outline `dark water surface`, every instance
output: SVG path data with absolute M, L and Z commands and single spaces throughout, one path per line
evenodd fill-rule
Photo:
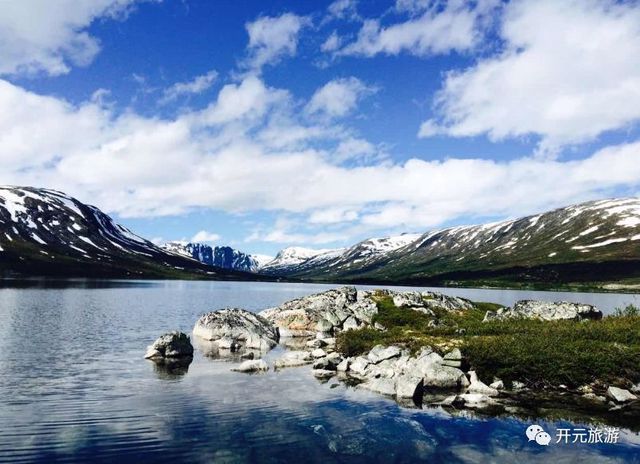
M 468 414 L 453 416 L 440 409 L 408 409 L 378 395 L 347 387 L 334 380 L 324 383 L 314 379 L 308 366 L 259 375 L 230 372 L 230 362 L 208 359 L 198 351 L 187 371 L 161 369 L 142 358 L 146 347 L 164 331 L 176 329 L 190 332 L 199 314 L 230 305 L 257 311 L 331 286 L 307 284 L 208 282 L 101 282 L 76 281 L 66 285 L 36 284 L 0 288 L 0 462 L 316 462 L 320 463 L 383 462 L 542 462 L 640 462 L 640 435 L 621 428 L 618 444 L 555 444 L 556 429 L 582 426 L 565 421 L 525 420 L 514 418 L 485 418 Z M 637 295 L 589 294 L 452 289 L 445 293 L 508 304 L 522 298 L 578 301 L 597 304 L 605 313 L 626 303 L 638 303 Z M 536 421 L 554 437 L 548 448 L 527 441 L 523 430 Z M 285 348 L 279 347 L 267 356 L 274 359 Z

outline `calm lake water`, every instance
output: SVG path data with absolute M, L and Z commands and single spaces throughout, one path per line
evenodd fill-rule
M 324 383 L 314 379 L 308 366 L 259 375 L 230 372 L 230 362 L 206 358 L 198 351 L 187 372 L 168 372 L 143 359 L 145 348 L 162 333 L 175 329 L 190 332 L 199 314 L 231 305 L 256 311 L 331 287 L 327 285 L 266 283 L 110 281 L 101 283 L 77 281 L 63 285 L 35 284 L 14 288 L 0 287 L 0 462 L 175 462 L 316 462 L 320 463 L 383 462 L 443 462 L 448 463 L 501 462 L 640 462 L 640 435 L 621 428 L 618 444 L 555 444 L 556 429 L 582 426 L 571 422 L 510 418 L 487 418 L 466 414 L 453 416 L 440 409 L 408 409 L 378 395 L 350 388 L 334 380 Z M 523 298 L 576 301 L 596 304 L 605 312 L 629 303 L 640 303 L 637 295 L 536 292 L 461 289 L 439 289 L 448 294 L 507 304 Z M 527 441 L 524 431 L 532 423 L 540 423 L 554 438 L 548 448 Z M 275 358 L 284 348 L 279 346 L 267 356 Z

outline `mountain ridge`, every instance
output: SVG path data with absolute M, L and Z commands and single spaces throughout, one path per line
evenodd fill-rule
M 252 275 L 207 266 L 194 260 L 168 253 L 122 226 L 97 208 L 83 203 L 70 196 L 56 190 L 14 186 L 0 186 L 0 273 L 5 276 L 108 277 L 234 279 L 241 280 L 254 279 Z

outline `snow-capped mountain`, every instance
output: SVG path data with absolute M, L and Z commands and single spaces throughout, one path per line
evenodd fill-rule
M 262 255 L 253 256 L 227 246 L 217 246 L 213 247 L 206 244 L 174 241 L 163 244 L 162 248 L 169 252 L 195 259 L 205 264 L 220 267 L 226 269 L 231 269 L 256 273 L 261 266 L 274 258 Z
M 344 249 L 318 249 L 320 250 L 298 247 L 289 247 L 280 251 L 274 259 L 264 264 L 260 269 L 260 273 L 275 275 L 287 274 L 300 271 L 307 266 L 311 266 L 318 265 L 341 254 Z
M 159 277 L 177 277 L 195 273 L 212 278 L 248 278 L 240 274 L 208 266 L 188 258 L 169 253 L 114 222 L 111 218 L 93 206 L 86 205 L 71 197 L 57 191 L 27 187 L 0 186 L 0 272 L 7 274 L 71 276 L 118 277 L 122 276 Z
M 465 281 L 479 282 L 501 280 L 510 282 L 557 283 L 618 281 L 622 279 L 640 279 L 640 198 L 625 198 L 589 202 L 519 219 L 489 224 L 456 227 L 432 231 L 424 234 L 365 240 L 334 257 L 312 265 L 311 261 L 301 262 L 287 271 L 286 276 L 318 280 L 373 281 L 424 284 L 453 284 Z

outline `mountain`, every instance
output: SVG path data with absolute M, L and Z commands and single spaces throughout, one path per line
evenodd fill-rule
M 326 261 L 340 255 L 345 250 L 341 249 L 334 250 L 330 249 L 324 249 L 318 250 L 299 247 L 289 247 L 280 251 L 274 259 L 264 264 L 259 270 L 260 273 L 270 275 L 285 275 L 298 273 L 306 269 L 311 269 L 321 265 Z
M 261 255 L 250 255 L 227 246 L 217 246 L 213 247 L 207 244 L 183 242 L 174 241 L 166 243 L 161 247 L 166 251 L 198 260 L 202 263 L 223 268 L 255 273 L 267 262 L 271 261 L 274 258 Z
M 418 285 L 494 285 L 559 286 L 566 285 L 622 287 L 626 285 L 630 288 L 640 285 L 640 198 L 622 198 L 588 202 L 518 219 L 483 225 L 462 226 L 432 231 L 418 236 L 410 235 L 363 241 L 328 259 L 313 264 L 312 259 L 300 262 L 282 274 L 294 278 L 327 281 L 413 284 Z
M 26 187 L 12 187 L 0 187 L 0 274 L 5 276 L 118 277 L 202 278 L 219 279 L 252 279 L 252 275 L 209 266 L 190 258 L 167 252 L 116 223 L 108 216 L 95 207 L 84 204 L 75 199 L 57 191 Z

